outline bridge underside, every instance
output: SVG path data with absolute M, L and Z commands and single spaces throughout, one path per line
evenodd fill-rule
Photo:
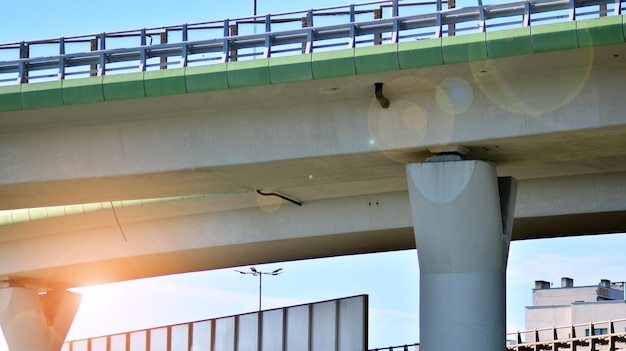
M 10 209 L 205 194 L 215 196 L 106 210 L 0 226 L 0 257 L 10 265 L 0 265 L 0 279 L 15 279 L 40 288 L 69 287 L 240 265 L 411 248 L 415 247 L 404 164 L 420 162 L 442 147 L 459 145 L 469 148 L 468 158 L 495 162 L 499 176 L 512 176 L 520 180 L 512 239 L 517 240 L 572 235 L 626 232 L 626 101 L 623 97 L 623 77 L 626 72 L 626 45 L 620 44 L 426 68 L 174 96 L 0 113 L 0 148 L 9 167 L 0 170 L 0 209 Z M 255 189 L 274 189 L 303 203 L 301 207 L 255 194 Z M 373 96 L 375 82 L 382 82 L 392 107 L 383 110 Z

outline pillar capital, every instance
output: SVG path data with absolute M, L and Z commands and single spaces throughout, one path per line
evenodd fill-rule
M 61 350 L 67 334 L 80 304 L 81 294 L 62 290 L 54 290 L 40 295 L 36 289 L 20 286 L 14 286 L 18 283 L 5 282 L 0 289 L 0 324 L 10 351 L 57 351 Z

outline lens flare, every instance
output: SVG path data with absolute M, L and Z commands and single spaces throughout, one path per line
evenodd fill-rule
M 263 196 L 257 193 L 257 205 L 260 210 L 267 213 L 271 213 L 275 212 L 280 208 L 282 204 L 282 200 L 278 197 L 274 196 Z M 263 189 L 263 192 L 266 193 L 274 192 L 274 189 Z M 310 178 L 311 180 L 311 175 Z
M 370 133 L 370 140 L 376 140 L 375 146 L 388 157 L 397 162 L 405 162 L 394 154 L 393 150 L 410 148 L 422 145 L 447 144 L 453 132 L 455 123 L 454 114 L 449 111 L 454 111 L 454 105 L 446 92 L 442 90 L 440 86 L 428 80 L 415 76 L 407 76 L 385 83 L 385 93 L 391 102 L 389 108 L 383 109 L 375 98 L 371 100 L 368 112 L 368 126 Z
M 537 116 L 550 113 L 557 110 L 576 98 L 585 85 L 589 76 L 593 60 L 593 49 L 589 48 L 552 53 L 546 57 L 546 63 L 539 72 L 533 67 L 529 66 L 527 57 L 510 58 L 505 60 L 489 60 L 471 64 L 473 76 L 478 86 L 487 98 L 500 107 L 514 113 L 530 116 Z M 547 65 L 552 62 L 551 66 Z
M 449 77 L 442 81 L 439 86 L 441 88 L 437 91 L 436 98 L 439 106 L 447 112 L 453 114 L 459 114 L 468 110 L 472 103 L 474 98 L 473 90 L 469 83 L 465 79 L 458 77 Z

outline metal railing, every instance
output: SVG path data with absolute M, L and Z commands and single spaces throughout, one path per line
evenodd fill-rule
M 370 349 L 369 351 L 419 351 L 419 343 L 415 343 L 413 344 L 412 344 L 397 346 Z
M 0 44 L 0 85 L 15 84 L 164 69 L 175 66 L 179 67 L 290 55 L 306 54 L 322 51 L 451 36 L 467 33 L 480 33 L 492 29 L 527 27 L 534 23 L 546 23 L 609 15 L 622 14 L 622 0 L 529 0 L 490 5 L 455 8 L 453 0 L 429 2 L 401 3 L 397 0 L 388 0 L 310 10 L 181 25 L 33 41 Z M 263 25 L 262 33 L 249 33 L 251 28 L 258 25 Z M 431 12 L 421 11 L 429 7 L 434 8 Z M 447 5 L 448 9 L 441 9 L 442 3 Z
M 600 346 L 609 350 L 626 349 L 626 319 L 613 320 L 597 322 L 576 324 L 572 325 L 548 328 L 543 328 L 516 332 L 507 334 L 507 339 L 514 341 L 506 346 L 508 351 L 536 351 L 547 350 L 556 351 L 566 349 L 572 351 L 583 350 L 598 351 Z

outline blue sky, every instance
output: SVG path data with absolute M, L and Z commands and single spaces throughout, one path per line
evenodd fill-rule
M 360 294 L 370 294 L 370 348 L 419 342 L 419 271 L 415 249 L 397 252 L 341 257 L 256 266 L 265 271 L 283 268 L 284 274 L 264 278 L 263 301 L 264 308 L 312 302 Z M 83 301 L 68 339 L 75 339 L 248 312 L 256 309 L 258 302 L 258 280 L 251 276 L 243 276 L 228 269 L 117 283 L 78 289 L 84 293 Z M 25 5 L 16 1 L 4 1 L 0 15 L 0 43 L 178 24 L 248 16 L 252 11 L 252 0 L 166 2 L 162 1 L 130 1 L 112 0 L 92 3 L 81 1 L 46 1 L 34 0 Z M 524 306 L 531 304 L 531 290 L 538 279 L 551 281 L 558 285 L 562 276 L 572 277 L 577 285 L 593 285 L 605 278 L 614 281 L 625 281 L 626 274 L 623 256 L 626 234 L 604 235 L 512 242 L 507 277 L 508 331 L 524 329 Z M 302 1 L 258 0 L 258 13 L 278 12 L 344 4 L 348 2 L 335 0 Z M 7 348 L 0 337 L 0 351 Z

